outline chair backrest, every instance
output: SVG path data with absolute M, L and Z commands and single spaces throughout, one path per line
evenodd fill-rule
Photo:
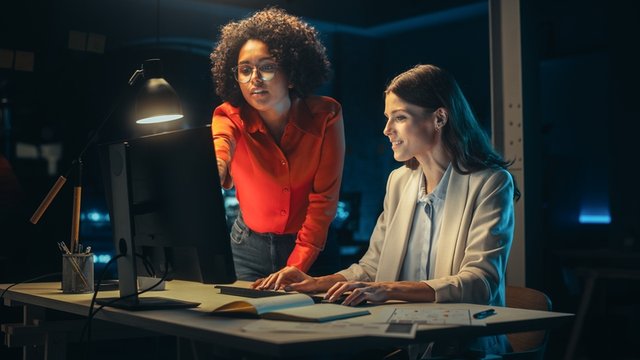
M 552 305 L 548 296 L 542 292 L 531 288 L 512 286 L 506 286 L 506 307 L 546 311 L 552 311 Z M 547 341 L 548 336 L 547 331 L 540 331 L 524 332 L 507 334 L 508 339 L 513 349 L 513 353 L 528 352 L 533 352 L 538 353 L 540 358 L 543 356 Z

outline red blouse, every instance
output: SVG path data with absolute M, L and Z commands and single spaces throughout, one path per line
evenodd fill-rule
M 341 107 L 333 98 L 312 96 L 304 99 L 293 98 L 287 124 L 278 147 L 256 110 L 249 106 L 234 107 L 226 101 L 215 109 L 212 122 L 212 131 L 217 158 L 226 162 L 230 172 L 223 187 L 230 188 L 235 184 L 237 196 L 244 221 L 251 230 L 262 233 L 291 234 L 297 233 L 296 244 L 287 261 L 287 266 L 294 266 L 307 272 L 325 245 L 329 226 L 335 215 L 339 195 L 345 151 L 344 131 Z

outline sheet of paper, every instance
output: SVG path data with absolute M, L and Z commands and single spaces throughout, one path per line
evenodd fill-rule
M 383 323 L 358 323 L 342 321 L 327 323 L 317 323 L 282 321 L 258 320 L 242 328 L 243 331 L 250 332 L 293 332 L 297 333 L 301 332 L 324 333 L 354 335 L 365 335 L 391 337 L 406 338 L 414 338 L 417 324 L 407 323 L 399 323 L 395 324 Z
M 414 323 L 421 324 L 444 325 L 461 325 L 486 326 L 486 323 L 472 318 L 471 311 L 468 309 L 435 309 L 413 308 L 395 308 L 388 320 L 389 323 Z

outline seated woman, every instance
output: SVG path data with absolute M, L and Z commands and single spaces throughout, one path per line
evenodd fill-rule
M 364 301 L 376 303 L 392 300 L 419 302 L 461 302 L 505 306 L 505 272 L 514 231 L 514 200 L 519 194 L 507 169 L 510 165 L 492 147 L 487 137 L 478 124 L 465 97 L 454 78 L 444 70 L 432 65 L 419 65 L 393 78 L 385 92 L 385 115 L 388 119 L 383 132 L 389 138 L 395 159 L 406 164 L 391 173 L 388 180 L 383 210 L 372 233 L 368 250 L 359 262 L 333 275 L 312 277 L 294 267 L 287 267 L 255 282 L 252 287 L 260 289 L 281 289 L 305 292 L 326 292 L 326 299 L 335 300 L 345 292 L 351 292 L 342 304 L 356 305 Z M 475 345 L 488 353 L 506 352 L 508 344 L 505 336 L 481 338 Z

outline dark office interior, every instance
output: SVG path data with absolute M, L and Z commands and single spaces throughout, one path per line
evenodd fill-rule
M 456 77 L 484 128 L 491 133 L 491 87 L 488 1 L 473 0 L 321 1 L 147 0 L 131 1 L 29 0 L 4 2 L 0 10 L 0 283 L 11 283 L 59 271 L 62 263 L 55 243 L 69 238 L 73 192 L 67 183 L 36 226 L 28 220 L 58 176 L 64 174 L 110 111 L 114 111 L 97 137 L 99 143 L 145 135 L 170 128 L 136 127 L 130 123 L 134 94 L 127 81 L 146 59 L 161 58 L 165 77 L 179 94 L 186 118 L 172 127 L 192 128 L 210 124 L 212 111 L 221 102 L 214 93 L 209 59 L 220 25 L 272 4 L 304 18 L 319 30 L 332 62 L 332 78 L 316 92 L 336 98 L 343 106 L 347 145 L 339 215 L 331 228 L 328 247 L 320 262 L 323 272 L 338 270 L 360 257 L 381 209 L 388 173 L 401 164 L 394 162 L 387 138 L 381 133 L 384 123 L 382 90 L 393 76 L 418 63 L 432 63 L 447 69 Z M 575 355 L 577 359 L 640 359 L 638 347 L 640 312 L 640 197 L 636 183 L 640 113 L 638 109 L 640 11 L 633 1 L 520 0 L 521 14 L 525 193 L 526 285 L 549 294 L 555 311 L 577 313 L 588 276 L 598 275 Z M 114 252 L 97 150 L 94 144 L 84 154 L 81 238 L 105 261 L 96 263 L 98 270 Z M 552 330 L 545 358 L 563 358 L 572 327 L 568 324 Z M 117 349 L 132 346 L 128 341 L 95 343 L 95 359 L 124 357 Z M 1 324 L 21 318 L 15 309 L 0 308 Z M 0 347 L 1 359 L 20 359 L 22 349 Z M 156 339 L 143 343 L 157 354 L 163 354 L 166 342 Z M 228 192 L 228 212 L 233 213 L 233 194 Z

